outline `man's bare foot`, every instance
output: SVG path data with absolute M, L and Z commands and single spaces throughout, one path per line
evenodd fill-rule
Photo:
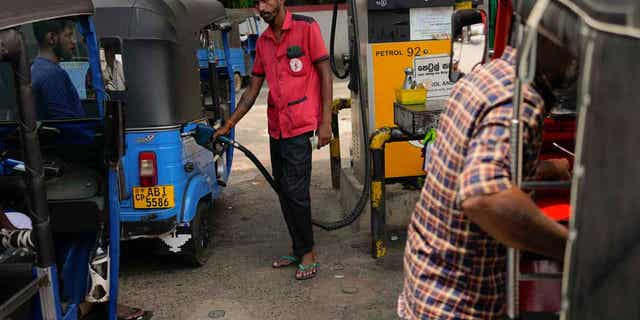
M 318 271 L 318 264 L 316 258 L 315 252 L 311 251 L 303 256 L 301 262 L 298 266 L 295 276 L 297 280 L 304 280 L 312 278 L 316 276 Z
M 300 263 L 299 259 L 292 255 L 287 256 L 273 257 L 272 267 L 275 268 L 281 268 L 293 265 L 298 265 L 296 264 Z

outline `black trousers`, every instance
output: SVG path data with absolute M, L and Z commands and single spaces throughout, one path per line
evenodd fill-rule
M 312 161 L 312 151 L 309 139 L 313 133 L 308 133 L 285 139 L 278 139 L 270 138 L 270 148 L 272 168 L 275 183 L 281 191 L 279 199 L 284 217 L 292 242 L 294 256 L 301 258 L 305 254 L 311 252 L 314 245 L 313 229 L 311 219 L 310 192 L 310 185 Z

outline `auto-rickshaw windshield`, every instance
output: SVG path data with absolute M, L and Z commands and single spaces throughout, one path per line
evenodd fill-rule
M 95 118 L 99 116 L 96 94 L 93 85 L 86 41 L 80 31 L 81 27 L 74 20 L 65 18 L 41 21 L 23 25 L 19 27 L 25 40 L 28 60 L 31 65 L 31 77 L 34 100 L 37 114 L 39 120 L 62 120 Z M 14 71 L 9 63 L 0 63 L 0 121 L 15 121 L 16 92 L 14 81 Z

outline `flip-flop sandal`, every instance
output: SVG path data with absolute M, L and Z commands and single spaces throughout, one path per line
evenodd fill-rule
M 273 268 L 282 268 L 297 264 L 300 262 L 298 258 L 291 256 L 284 255 L 277 258 L 274 258 L 272 265 Z
M 305 280 L 313 278 L 317 275 L 318 271 L 319 263 L 315 262 L 316 263 L 308 264 L 309 265 L 298 264 L 298 268 L 295 275 L 296 280 Z M 300 274 L 305 273 L 309 270 L 311 272 L 304 276 Z

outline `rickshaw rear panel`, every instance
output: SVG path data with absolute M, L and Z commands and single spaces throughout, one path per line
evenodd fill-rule
M 203 198 L 209 200 L 208 196 L 216 195 L 220 190 L 216 183 L 215 165 L 212 153 L 197 145 L 192 137 L 181 137 L 179 128 L 165 131 L 157 131 L 153 130 L 136 132 L 129 132 L 126 136 L 127 151 L 123 165 L 125 169 L 127 200 L 122 202 L 121 211 L 122 222 L 157 221 L 175 218 L 177 223 L 189 222 L 193 218 L 198 202 Z M 168 199 L 174 206 L 164 209 L 162 204 L 154 207 L 153 202 L 144 208 L 135 205 L 136 200 L 139 202 L 149 200 L 144 194 L 134 194 L 134 188 L 141 188 L 140 169 L 140 155 L 144 152 L 152 152 L 155 156 L 157 168 L 157 184 L 147 186 L 147 188 L 160 187 L 173 187 L 172 194 L 174 199 Z M 147 203 L 141 203 L 143 207 Z
M 145 238 L 160 238 L 175 252 L 180 252 L 180 248 L 191 235 L 177 240 L 185 231 L 194 232 L 191 227 L 205 204 L 209 207 L 227 180 L 231 157 L 231 151 L 216 157 L 211 152 L 200 146 L 182 129 L 195 123 L 212 124 L 223 119 L 204 119 L 204 100 L 198 69 L 199 32 L 224 19 L 226 15 L 224 8 L 219 1 L 170 0 L 149 2 L 110 0 L 94 0 L 96 11 L 95 22 L 101 45 L 105 53 L 109 50 L 119 62 L 124 74 L 123 85 L 112 93 L 113 98 L 121 99 L 126 107 L 125 155 L 120 170 L 125 184 L 121 190 L 119 210 L 122 223 L 124 239 Z M 121 27 L 124 25 L 137 25 L 134 29 Z

